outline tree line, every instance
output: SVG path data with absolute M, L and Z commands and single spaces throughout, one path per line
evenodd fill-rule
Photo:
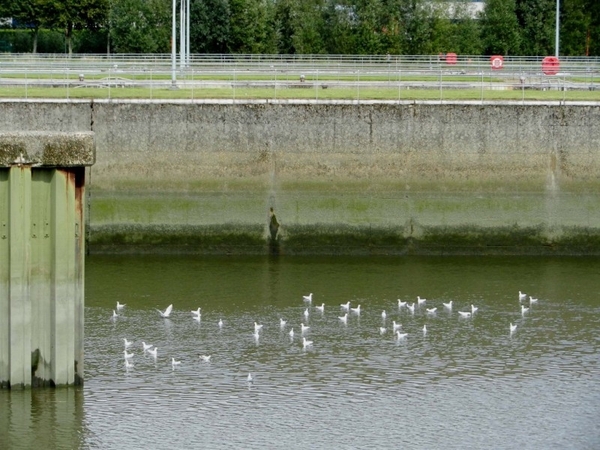
M 323 54 L 435 54 L 451 52 L 464 55 L 553 55 L 555 47 L 556 0 L 485 0 L 483 12 L 474 17 L 467 0 L 190 0 L 190 49 L 192 53 Z M 13 18 L 13 35 L 27 35 L 27 51 L 38 52 L 38 37 L 49 31 L 62 34 L 65 52 L 165 53 L 170 51 L 172 0 L 0 0 L 0 17 Z M 560 0 L 560 54 L 570 56 L 600 56 L 600 0 Z

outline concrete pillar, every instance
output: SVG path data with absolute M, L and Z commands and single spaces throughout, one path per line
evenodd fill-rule
M 84 206 L 85 167 L 95 162 L 95 149 L 93 133 L 0 133 L 0 386 L 5 388 L 83 384 L 84 271 Z

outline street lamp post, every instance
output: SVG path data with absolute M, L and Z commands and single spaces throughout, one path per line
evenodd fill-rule
M 172 80 L 171 89 L 177 89 L 176 78 L 176 0 L 172 0 L 172 29 L 171 46 L 172 68 Z
M 559 33 L 560 18 L 559 14 L 560 8 L 560 0 L 556 0 L 556 20 L 555 41 L 555 57 L 558 58 L 559 56 L 559 49 L 560 31 Z

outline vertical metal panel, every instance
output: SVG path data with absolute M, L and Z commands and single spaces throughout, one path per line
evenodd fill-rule
M 9 213 L 8 209 L 9 197 L 9 187 L 8 183 L 9 175 L 9 168 L 0 168 L 0 274 L 0 387 L 7 387 L 8 380 L 10 379 L 9 364 L 10 333 L 9 320 L 9 270 L 10 266 L 9 261 L 9 254 L 8 223 Z
M 30 345 L 31 337 L 31 304 L 29 292 L 30 248 L 29 236 L 30 232 L 31 194 L 31 168 L 27 166 L 12 166 L 10 170 L 9 181 L 9 200 L 8 204 L 9 216 L 9 291 L 10 355 L 9 359 L 11 387 L 31 385 L 31 349 Z

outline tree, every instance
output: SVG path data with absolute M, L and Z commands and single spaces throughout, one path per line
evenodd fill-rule
M 172 15 L 170 2 L 162 0 L 118 0 L 113 3 L 110 13 L 110 37 L 114 50 L 121 53 L 154 53 L 170 51 L 171 23 Z
M 60 28 L 64 30 L 69 54 L 72 54 L 72 44 L 73 30 L 78 29 L 87 29 L 94 30 L 106 24 L 108 16 L 109 8 L 108 0 L 43 0 L 43 11 L 45 23 L 53 28 Z
M 481 20 L 482 22 L 482 35 L 485 51 L 489 54 L 498 54 L 505 55 L 518 53 L 520 45 L 519 25 L 517 20 L 515 0 L 487 0 Z
M 268 19 L 266 0 L 229 0 L 230 14 L 230 38 L 228 44 L 228 50 L 233 53 L 262 53 L 268 45 L 267 32 L 267 27 Z
M 228 2 L 225 0 L 194 0 L 190 6 L 190 40 L 191 52 L 198 53 L 226 53 L 230 36 L 230 11 Z
M 556 0 L 516 0 L 516 13 L 519 24 L 521 39 L 521 54 L 528 55 L 553 55 L 555 50 L 554 35 L 555 37 L 556 4 Z
M 586 5 L 586 0 L 562 0 L 561 5 L 560 38 L 560 54 L 570 56 L 581 56 L 588 55 L 589 51 L 591 20 L 590 12 Z
M 3 6 L 4 11 L 0 11 L 2 14 L 17 20 L 22 25 L 30 28 L 33 34 L 33 41 L 32 52 L 37 53 L 39 30 L 45 21 L 44 8 L 45 0 L 8 0 Z

